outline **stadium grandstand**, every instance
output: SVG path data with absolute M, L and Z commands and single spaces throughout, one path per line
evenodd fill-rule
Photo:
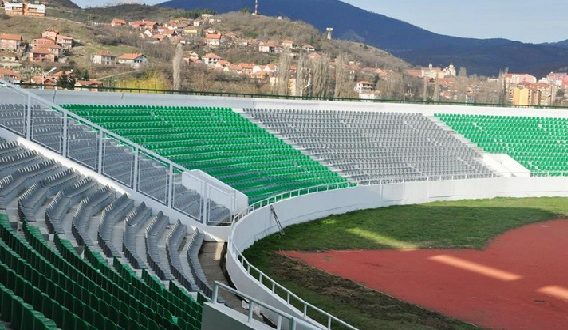
M 559 110 L 545 110 L 318 101 L 265 100 L 198 96 L 102 93 L 26 90 L 2 81 L 0 88 L 0 270 L 1 326 L 16 329 L 123 329 L 357 329 L 305 300 L 260 271 L 241 254 L 255 242 L 294 224 L 361 209 L 444 200 L 536 196 L 568 196 L 565 177 L 568 172 L 566 123 L 568 115 Z M 214 261 L 224 266 L 232 286 L 212 279 L 210 267 L 205 267 L 204 245 L 210 242 L 224 242 L 225 257 Z

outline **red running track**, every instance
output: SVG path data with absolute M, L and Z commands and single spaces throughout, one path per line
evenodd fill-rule
M 335 275 L 355 281 L 367 287 L 428 309 L 484 327 L 502 329 L 568 329 L 568 220 L 555 220 L 549 222 L 534 224 L 510 231 L 494 240 L 485 250 L 358 250 L 311 253 L 288 251 L 283 254 L 302 261 L 314 267 Z

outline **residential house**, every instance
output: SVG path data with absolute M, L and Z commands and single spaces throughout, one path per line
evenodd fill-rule
M 315 47 L 309 44 L 306 44 L 302 46 L 302 49 L 307 52 L 315 52 Z
M 91 59 L 91 62 L 96 65 L 104 65 L 108 66 L 115 65 L 117 62 L 117 56 L 110 53 L 110 52 L 106 51 L 102 51 L 93 55 Z
M 114 18 L 113 18 L 111 22 L 111 26 L 114 27 L 122 27 L 127 25 L 126 21 L 124 19 Z
M 103 87 L 103 83 L 99 81 L 95 80 L 77 80 L 75 83 L 74 87 L 81 89 L 86 89 L 92 91 L 96 91 L 98 87 Z
M 49 29 L 41 33 L 42 38 L 47 38 L 53 40 L 55 43 L 57 39 L 57 38 L 59 34 L 60 33 L 56 30 L 52 29 Z
M 0 67 L 0 79 L 13 83 L 20 83 L 21 81 L 21 77 L 19 73 L 10 69 Z
M 215 70 L 224 71 L 226 72 L 230 70 L 231 63 L 229 61 L 225 60 L 221 60 L 217 62 L 214 67 Z
M 505 81 L 507 86 L 511 85 L 524 84 L 532 84 L 537 83 L 537 79 L 535 76 L 528 74 L 514 74 L 510 73 L 506 75 L 505 76 Z
M 183 32 L 184 35 L 190 37 L 196 37 L 200 35 L 200 30 L 196 28 L 190 27 L 188 27 L 184 29 Z
M 259 52 L 264 53 L 277 53 L 281 52 L 281 50 L 275 42 L 271 41 L 265 42 L 261 41 L 259 44 L 258 49 Z
M 268 64 L 264 66 L 263 71 L 270 75 L 273 75 L 277 73 L 278 71 L 278 66 L 275 64 Z
M 183 58 L 184 62 L 188 64 L 197 62 L 200 58 L 198 54 L 196 52 L 192 51 L 187 53 L 186 53 Z
M 251 75 L 255 66 L 255 64 L 249 63 L 240 63 L 239 65 L 241 69 L 242 73 L 243 74 L 247 75 Z
M 54 45 L 56 44 L 54 39 L 51 39 L 43 37 L 41 38 L 33 39 L 32 43 L 32 47 L 35 48 L 45 48 L 49 46 Z
M 125 53 L 118 57 L 118 63 L 121 64 L 125 65 L 129 65 L 134 68 L 138 68 L 146 64 L 148 60 L 147 59 L 143 54 L 137 53 Z
M 455 66 L 452 64 L 448 65 L 450 66 L 444 68 L 442 71 L 445 77 L 454 77 L 458 74 L 455 73 L 457 72 Z
M 55 86 L 61 76 L 61 74 L 57 75 L 57 74 L 48 75 L 42 74 L 44 75 L 36 75 L 32 77 L 30 81 L 32 84 L 36 84 L 48 86 Z
M 290 40 L 284 40 L 281 44 L 282 48 L 290 50 L 295 50 L 299 48 L 299 47 L 294 41 Z
M 51 50 L 47 48 L 35 47 L 29 53 L 29 60 L 34 63 L 38 63 L 47 62 L 51 63 L 56 61 L 56 60 L 55 56 Z
M 435 67 L 431 64 L 427 67 L 422 67 L 421 70 L 421 74 L 420 78 L 426 78 L 434 80 L 443 78 L 445 74 L 444 73 L 441 67 Z
M 154 30 L 158 25 L 158 23 L 154 21 L 149 21 L 143 20 L 141 21 L 137 21 L 129 22 L 128 24 L 133 28 L 143 30 Z
M 46 6 L 43 4 L 33 4 L 16 2 L 12 2 L 6 1 L 4 3 L 5 11 L 6 15 L 11 16 L 27 16 L 40 17 L 44 17 L 46 12 Z
M 222 58 L 214 53 L 207 53 L 202 59 L 205 65 L 216 65 Z
M 63 50 L 61 46 L 57 45 L 49 45 L 44 48 L 48 49 L 55 57 L 55 61 L 63 55 Z
M 367 81 L 361 81 L 357 82 L 354 88 L 354 91 L 360 94 L 366 94 L 371 93 L 373 92 L 375 87 L 374 84 L 371 83 Z
M 211 47 L 217 47 L 221 45 L 222 34 L 218 33 L 208 33 L 206 36 L 206 44 Z
M 422 69 L 407 69 L 405 72 L 408 76 L 417 78 L 421 78 L 422 76 Z
M 23 46 L 23 38 L 22 36 L 18 34 L 4 33 L 0 33 L 0 50 L 17 51 L 19 51 Z
M 154 33 L 150 30 L 145 30 L 139 35 L 143 38 L 152 38 L 154 37 Z
M 56 43 L 61 46 L 64 51 L 67 52 L 72 49 L 74 40 L 73 37 L 61 35 L 58 35 L 56 39 Z

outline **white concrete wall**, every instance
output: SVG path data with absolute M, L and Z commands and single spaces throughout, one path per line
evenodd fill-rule
M 521 197 L 568 196 L 568 178 L 516 177 L 491 178 L 449 181 L 414 182 L 384 185 L 362 186 L 301 196 L 280 202 L 273 205 L 281 223 L 284 227 L 317 219 L 334 214 L 340 214 L 361 209 L 385 207 L 393 205 L 418 204 L 436 201 L 457 200 L 488 199 L 498 197 Z M 230 235 L 226 260 L 227 269 L 232 281 L 240 291 L 285 312 L 301 317 L 302 313 L 298 310 L 289 306 L 284 300 L 274 294 L 246 272 L 237 259 L 239 254 L 259 240 L 278 231 L 278 227 L 272 218 L 268 206 L 253 212 L 234 225 Z
M 223 97 L 207 96 L 150 94 L 77 91 L 29 90 L 57 104 L 141 104 L 190 106 L 188 105 L 230 107 L 234 109 L 251 108 L 302 109 L 309 109 L 360 111 L 378 111 L 412 113 L 422 113 L 428 116 L 438 113 L 460 113 L 515 116 L 559 117 L 568 118 L 568 111 L 560 109 L 538 109 L 456 105 L 426 105 L 371 102 L 318 101 L 252 98 Z

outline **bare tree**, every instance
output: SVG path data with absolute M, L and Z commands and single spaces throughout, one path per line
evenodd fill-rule
M 289 52 L 286 51 L 281 53 L 279 62 L 278 71 L 278 80 L 276 84 L 276 93 L 279 95 L 289 95 L 289 84 L 290 74 L 291 58 Z
M 176 46 L 176 47 L 174 56 L 172 61 L 173 83 L 173 89 L 176 90 L 180 90 L 181 88 L 181 70 L 183 63 L 183 48 L 181 44 L 181 43 Z
M 307 57 L 303 52 L 298 60 L 296 74 L 296 96 L 307 96 L 311 95 L 310 93 L 311 87 L 309 62 Z
M 333 93 L 330 93 L 331 88 L 330 87 L 331 80 L 330 69 L 330 61 L 328 55 L 323 55 L 318 59 L 312 61 L 312 68 L 313 76 L 312 74 L 313 95 L 314 97 L 325 98 L 329 97 Z
M 348 62 L 343 54 L 340 54 L 335 61 L 335 83 L 334 98 L 345 98 L 353 96 L 353 83 L 350 79 L 350 75 L 349 71 Z

